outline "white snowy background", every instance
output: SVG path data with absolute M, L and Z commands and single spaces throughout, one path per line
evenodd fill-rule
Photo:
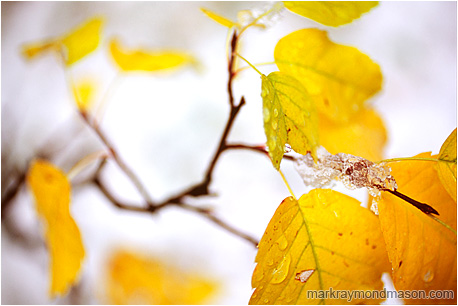
M 110 101 L 102 127 L 121 155 L 147 185 L 155 200 L 159 201 L 201 180 L 218 142 L 228 116 L 226 42 L 227 29 L 206 17 L 199 9 L 204 7 L 234 20 L 241 9 L 260 9 L 272 4 L 265 2 L 2 2 L 1 37 L 2 167 L 14 166 L 24 170 L 40 145 L 52 135 L 58 135 L 61 142 L 70 144 L 54 161 L 66 171 L 82 156 L 100 148 L 96 138 L 82 125 L 69 94 L 62 68 L 53 56 L 48 55 L 27 63 L 19 53 L 22 44 L 60 35 L 96 14 L 105 17 L 102 46 L 71 70 L 76 77 L 88 75 L 99 80 L 102 93 L 117 72 L 109 55 L 107 43 L 114 36 L 130 47 L 183 49 L 192 52 L 201 62 L 203 69 L 199 72 L 189 69 L 166 75 L 133 74 L 123 78 Z M 13 232 L 6 231 L 2 224 L 2 296 L 2 304 L 105 303 L 103 281 L 107 260 L 113 249 L 126 246 L 158 257 L 217 281 L 221 288 L 210 304 L 247 304 L 251 294 L 251 278 L 256 250 L 252 245 L 218 227 L 199 215 L 172 206 L 153 216 L 117 210 L 93 187 L 77 187 L 73 193 L 71 211 L 81 231 L 87 253 L 77 294 L 54 301 L 48 299 L 48 253 L 42 241 L 41 225 L 35 213 L 31 195 L 22 189 L 3 220 L 12 223 Z M 379 111 L 385 122 L 389 137 L 385 157 L 411 156 L 426 151 L 438 152 L 442 143 L 456 126 L 456 66 L 457 44 L 456 2 L 385 2 L 352 23 L 338 28 L 328 28 L 284 10 L 277 22 L 266 30 L 252 28 L 244 35 L 241 53 L 253 63 L 272 61 L 275 44 L 282 37 L 296 30 L 311 27 L 327 29 L 332 40 L 338 43 L 355 46 L 380 65 L 384 76 L 383 90 L 369 102 Z M 192 204 L 213 207 L 216 214 L 228 223 L 260 239 L 277 206 L 288 195 L 288 191 L 266 157 L 250 151 L 230 151 L 224 153 L 215 170 L 211 190 L 218 196 L 192 200 Z M 229 140 L 261 145 L 264 141 L 259 75 L 250 69 L 239 75 L 234 85 L 236 101 L 244 94 L 247 102 L 236 120 Z M 122 200 L 140 201 L 140 196 L 115 166 L 110 166 L 105 174 L 110 186 Z M 282 168 L 297 196 L 307 191 L 290 162 L 282 161 Z M 366 191 L 349 191 L 337 185 L 336 189 L 365 201 Z M 275 70 L 275 66 L 259 66 L 264 75 Z M 79 137 L 71 131 L 83 129 Z M 2 183 L 9 181 L 2 173 Z

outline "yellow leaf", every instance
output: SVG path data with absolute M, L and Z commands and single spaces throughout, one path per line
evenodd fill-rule
M 455 298 L 451 300 L 423 299 L 404 301 L 408 303 L 423 304 L 451 303 L 456 304 L 457 275 L 456 257 L 457 259 L 456 234 L 408 203 L 390 194 L 385 192 L 378 204 L 380 222 L 387 247 L 388 255 L 392 265 L 392 276 L 396 290 L 425 290 L 427 294 L 432 290 L 453 290 Z M 392 174 L 396 181 L 400 192 L 418 201 L 430 205 L 440 213 L 439 219 L 456 230 L 457 216 L 457 209 L 456 202 L 450 196 L 442 185 L 435 170 L 435 163 L 426 161 L 403 161 L 395 163 L 390 163 Z M 430 153 L 423 153 L 415 156 L 421 158 L 431 158 Z
M 71 188 L 66 176 L 57 168 L 48 162 L 41 160 L 35 160 L 31 165 L 27 177 L 28 182 L 35 199 L 37 212 L 44 219 L 46 240 L 50 251 L 51 261 L 50 269 L 51 277 L 50 295 L 53 297 L 65 294 L 68 289 L 77 279 L 84 256 L 84 249 L 79 230 L 69 211 Z
M 262 88 L 264 128 L 267 139 L 267 144 L 274 167 L 278 170 L 284 153 L 286 141 L 288 142 L 295 151 L 304 155 L 311 151 L 313 156 L 316 156 L 316 148 L 318 145 L 318 125 L 315 107 L 307 92 L 300 82 L 293 77 L 281 72 L 274 72 L 266 76 L 262 75 Z
M 365 101 L 371 97 L 381 89 L 382 77 L 380 67 L 367 56 L 355 48 L 347 46 L 336 44 L 329 40 L 326 32 L 316 29 L 302 29 L 294 32 L 282 38 L 276 45 L 274 55 L 276 63 L 280 70 L 289 74 L 301 81 L 315 102 L 319 112 L 334 121 L 348 123 L 353 116 L 363 108 Z
M 49 51 L 56 51 L 63 59 L 66 65 L 69 66 L 81 59 L 96 49 L 99 44 L 101 28 L 103 21 L 101 18 L 93 18 L 77 28 L 73 30 L 68 34 L 56 39 L 50 40 L 40 43 L 33 43 L 24 46 L 22 51 L 25 57 L 30 59 Z
M 252 287 L 256 288 L 250 300 L 250 304 L 342 304 L 367 302 L 374 303 L 381 299 L 366 300 L 356 296 L 351 302 L 343 298 L 330 300 L 318 295 L 313 298 L 307 297 L 308 291 L 317 293 L 322 290 L 380 290 L 384 287 L 380 277 L 388 268 L 385 246 L 377 217 L 367 209 L 363 208 L 357 200 L 335 191 L 327 189 L 315 189 L 301 197 L 298 201 L 290 197 L 281 203 L 270 222 L 260 242 L 256 259 L 257 265 L 252 276 Z
M 108 295 L 110 304 L 172 304 L 181 305 L 206 303 L 215 291 L 217 286 L 214 282 L 204 279 L 201 275 L 191 274 L 176 267 L 166 264 L 155 258 L 126 251 L 117 251 L 112 257 L 109 262 L 107 284 Z
M 324 25 L 337 27 L 338 26 L 349 23 L 358 18 L 364 13 L 368 12 L 368 11 L 379 4 L 375 1 L 284 1 L 285 7 L 291 11 L 304 17 L 309 18 Z
M 384 123 L 375 110 L 369 109 L 364 109 L 357 114 L 353 118 L 348 124 L 341 124 L 331 121 L 325 116 L 320 114 L 319 119 L 319 133 L 321 145 L 327 149 L 331 154 L 344 153 L 360 156 L 372 161 L 378 161 L 382 159 L 383 155 L 383 151 L 387 138 Z
M 151 72 L 180 67 L 189 64 L 195 64 L 196 60 L 191 56 L 183 52 L 173 51 L 154 51 L 138 49 L 140 50 L 127 50 L 119 44 L 118 40 L 112 40 L 110 44 L 110 51 L 114 60 L 121 70 L 126 71 L 147 71 Z
M 452 197 L 456 202 L 457 198 L 457 144 L 456 140 L 457 130 L 456 128 L 449 136 L 444 143 L 441 148 L 439 154 L 437 168 L 440 180 L 447 191 Z
M 226 27 L 231 28 L 237 25 L 238 24 L 226 18 L 219 15 L 204 8 L 201 8 L 201 11 L 211 19 L 216 22 Z
M 73 93 L 77 106 L 80 111 L 85 112 L 89 110 L 92 105 L 94 101 L 95 89 L 95 82 L 89 78 L 85 78 L 77 81 L 73 85 Z
M 93 18 L 69 34 L 62 38 L 61 42 L 63 46 L 64 57 L 67 66 L 72 64 L 84 57 L 96 49 L 99 44 L 101 28 L 103 21 L 101 18 Z

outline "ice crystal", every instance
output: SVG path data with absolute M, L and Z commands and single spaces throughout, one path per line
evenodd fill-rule
M 321 188 L 329 184 L 336 179 L 340 180 L 347 188 L 352 189 L 366 187 L 371 195 L 375 197 L 379 195 L 381 190 L 387 189 L 392 190 L 398 189 L 394 178 L 390 175 L 391 169 L 383 163 L 379 164 L 374 163 L 366 159 L 348 154 L 340 153 L 333 155 L 328 152 L 322 147 L 317 152 L 317 159 L 316 164 L 310 154 L 301 157 L 296 159 L 296 169 L 302 178 L 305 184 L 317 188 Z

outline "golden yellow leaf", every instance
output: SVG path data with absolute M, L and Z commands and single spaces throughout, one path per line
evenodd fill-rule
M 110 44 L 110 51 L 114 60 L 121 70 L 126 71 L 146 71 L 151 72 L 174 68 L 175 68 L 189 64 L 196 64 L 196 60 L 191 56 L 183 52 L 175 51 L 156 51 L 139 49 L 137 50 L 128 50 L 120 45 L 117 40 L 112 40 Z
M 319 117 L 319 133 L 321 145 L 327 149 L 331 154 L 344 153 L 360 156 L 372 161 L 378 161 L 382 159 L 383 155 L 383 150 L 387 139 L 386 130 L 383 122 L 375 110 L 369 109 L 364 109 L 357 113 L 349 123 L 345 124 L 336 123 L 321 114 Z
M 183 271 L 176 267 L 166 264 L 159 259 L 127 251 L 119 251 L 114 253 L 109 262 L 108 270 L 107 287 L 109 302 L 111 304 L 174 304 L 178 305 L 195 304 L 201 304 L 209 301 L 217 286 L 213 281 L 207 280 L 202 276 Z
M 67 65 L 71 65 L 96 49 L 99 44 L 100 40 L 100 36 L 101 28 L 103 21 L 101 18 L 93 18 L 72 32 L 61 39 L 61 42 L 63 46 L 64 57 Z
M 87 78 L 83 78 L 76 81 L 73 85 L 73 93 L 77 106 L 80 111 L 85 112 L 89 110 L 92 105 L 94 101 L 95 91 L 95 82 L 91 79 Z
M 326 32 L 316 29 L 303 29 L 294 32 L 282 38 L 276 45 L 274 55 L 276 64 L 281 71 L 288 73 L 301 81 L 316 104 L 318 112 L 326 116 L 333 121 L 346 123 L 351 121 L 352 117 L 364 107 L 364 102 L 375 94 L 381 89 L 382 77 L 380 67 L 367 56 L 355 48 L 347 46 L 336 44 L 329 40 Z
M 201 8 L 201 11 L 211 19 L 216 22 L 226 27 L 230 28 L 237 25 L 238 24 L 234 22 L 211 11 L 207 9 L 203 8 Z
M 93 18 L 83 24 L 69 33 L 59 38 L 39 43 L 34 43 L 23 46 L 23 53 L 26 58 L 33 58 L 45 52 L 52 51 L 56 51 L 63 59 L 66 65 L 69 66 L 73 64 L 95 50 L 99 44 L 101 28 L 103 21 L 101 18 Z
M 426 294 L 433 290 L 453 290 L 455 298 L 439 300 L 435 299 L 410 299 L 405 301 L 406 303 L 419 304 L 456 303 L 457 275 L 456 259 L 457 255 L 457 244 L 456 234 L 421 211 L 408 203 L 390 194 L 385 192 L 378 204 L 379 217 L 387 248 L 389 258 L 392 265 L 392 276 L 396 290 L 425 290 Z M 425 161 L 403 161 L 395 163 L 390 163 L 392 174 L 396 181 L 400 192 L 418 201 L 430 205 L 440 213 L 438 218 L 456 230 L 457 216 L 457 208 L 456 203 L 442 186 L 435 169 L 435 162 Z M 431 158 L 430 153 L 423 153 L 414 157 L 425 158 Z
M 261 95 L 263 99 L 263 112 L 264 128 L 267 139 L 267 144 L 274 167 L 278 170 L 284 153 L 286 141 L 287 141 L 296 152 L 304 155 L 311 151 L 313 156 L 316 156 L 316 148 L 318 145 L 318 127 L 317 116 L 314 104 L 304 88 L 299 81 L 285 73 L 279 72 L 274 72 L 266 76 L 262 75 L 262 90 Z
M 349 23 L 358 18 L 364 13 L 368 12 L 368 11 L 379 4 L 375 1 L 284 1 L 285 7 L 291 11 L 304 17 L 309 18 L 324 25 L 337 27 L 338 26 Z
M 81 238 L 80 232 L 70 213 L 69 207 L 71 187 L 64 173 L 60 170 L 48 162 L 41 160 L 35 160 L 31 165 L 27 177 L 28 182 L 35 199 L 36 209 L 39 215 L 44 219 L 46 240 L 50 251 L 51 262 L 50 267 L 51 280 L 50 293 L 52 297 L 65 294 L 68 289 L 77 279 L 85 253 Z
M 452 197 L 456 203 L 457 197 L 457 141 L 456 143 L 457 128 L 451 133 L 442 146 L 439 153 L 437 168 L 440 180 L 447 191 Z
M 285 199 L 277 209 L 260 242 L 256 260 L 257 264 L 252 277 L 252 287 L 256 288 L 250 300 L 250 304 L 354 304 L 364 302 L 379 302 L 380 298 L 366 300 L 360 296 L 347 301 L 348 296 L 330 300 L 319 294 L 320 290 L 338 290 L 380 290 L 384 287 L 381 278 L 382 273 L 388 269 L 388 261 L 378 218 L 366 208 L 361 207 L 357 200 L 335 191 L 327 189 L 315 189 L 301 197 L 298 201 L 290 197 Z M 306 296 L 312 291 L 318 294 L 313 298 Z

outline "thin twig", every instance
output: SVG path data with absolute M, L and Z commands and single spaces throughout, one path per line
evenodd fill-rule
M 85 121 L 92 129 L 96 133 L 99 138 L 109 150 L 111 155 L 122 171 L 126 174 L 142 196 L 150 207 L 155 205 L 153 200 L 146 188 L 141 181 L 120 156 L 114 147 L 101 130 L 99 126 L 90 119 L 87 113 L 81 113 L 82 117 Z
M 204 217 L 210 220 L 222 228 L 235 235 L 251 243 L 256 247 L 258 245 L 259 241 L 253 237 L 233 227 L 214 215 L 210 210 L 193 206 L 182 202 L 167 202 L 157 205 L 153 207 L 149 206 L 142 206 L 131 204 L 127 204 L 122 202 L 118 200 L 112 195 L 108 189 L 102 182 L 100 178 L 100 172 L 101 167 L 99 167 L 95 176 L 93 182 L 107 199 L 114 205 L 120 209 L 144 213 L 155 213 L 159 210 L 168 206 L 177 206 L 187 210 L 195 212 Z
M 13 185 L 7 189 L 4 195 L 2 195 L 1 204 L 1 218 L 3 219 L 6 215 L 7 210 L 20 189 L 23 185 L 25 182 L 26 175 L 24 171 L 15 181 Z

